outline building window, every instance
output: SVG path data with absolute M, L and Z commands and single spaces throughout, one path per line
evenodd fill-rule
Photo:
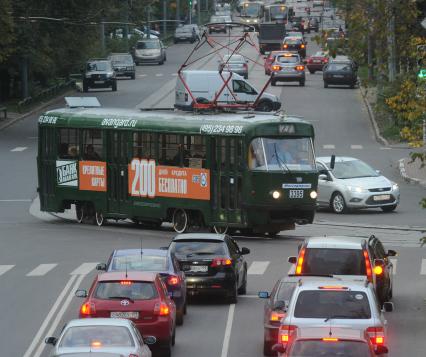
M 84 129 L 83 132 L 83 159 L 85 160 L 98 161 L 102 159 L 103 153 L 103 144 L 102 131 L 98 129 Z
M 59 130 L 58 153 L 58 157 L 62 159 L 73 159 L 78 158 L 79 154 L 79 146 L 78 133 L 78 129 L 73 129 L 63 128 Z

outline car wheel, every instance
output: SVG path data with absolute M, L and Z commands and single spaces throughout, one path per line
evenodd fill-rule
M 338 214 L 345 213 L 347 209 L 344 197 L 343 196 L 340 192 L 337 192 L 333 194 L 331 201 L 331 208 L 333 212 Z
M 184 309 L 182 306 L 182 309 L 176 311 L 176 324 L 179 326 L 183 325 L 184 319 Z
M 382 211 L 385 212 L 390 212 L 394 211 L 397 207 L 397 205 L 391 205 L 389 206 L 385 206 L 381 207 Z
M 113 92 L 117 91 L 117 83 L 115 80 L 112 84 L 112 91 L 115 91 Z
M 238 300 L 238 284 L 236 280 L 234 286 L 230 292 L 229 290 L 228 297 L 228 302 L 231 304 L 236 304 Z
M 187 230 L 189 221 L 188 216 L 185 210 L 181 209 L 176 209 L 173 214 L 172 220 L 173 228 L 177 233 L 183 233 Z
M 350 83 L 350 88 L 353 89 L 355 88 L 355 84 L 353 82 L 351 85 Z
M 185 303 L 183 309 L 184 315 L 188 314 L 187 313 L 187 303 L 185 298 Z
M 278 235 L 279 231 L 270 231 L 272 232 L 268 232 L 268 236 L 272 238 L 276 237 Z
M 175 345 L 176 333 L 176 328 L 174 328 L 172 337 L 171 341 L 171 345 L 173 346 Z
M 263 352 L 264 356 L 275 356 L 277 355 L 276 352 L 272 351 L 272 346 L 273 348 L 274 343 L 268 342 L 265 340 L 264 339 Z
M 164 59 L 159 62 L 158 61 L 158 65 L 163 65 L 164 63 Z
M 328 84 L 325 80 L 324 83 L 324 88 L 328 88 Z
M 256 108 L 255 109 L 256 111 L 267 112 L 271 112 L 273 109 L 273 105 L 271 101 L 269 100 L 261 100 L 258 104 Z
M 238 294 L 243 295 L 245 295 L 247 292 L 247 271 L 245 268 L 244 279 L 243 284 L 241 286 L 238 290 Z
M 84 214 L 84 210 L 82 205 L 80 204 L 76 204 L 76 218 L 78 223 L 82 223 L 83 222 Z
M 95 221 L 96 223 L 99 227 L 104 225 L 105 221 L 104 217 L 102 212 L 100 212 L 96 211 L 95 216 Z
M 162 347 L 160 351 L 160 355 L 163 357 L 171 357 L 171 353 L 172 347 L 171 338 L 167 346 L 162 346 Z
M 305 86 L 305 80 L 303 80 L 299 82 L 299 86 L 303 86 L 301 87 Z

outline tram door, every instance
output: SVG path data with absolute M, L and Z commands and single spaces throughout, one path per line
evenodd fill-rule
M 42 143 L 39 145 L 38 160 L 38 166 L 39 188 L 41 209 L 45 211 L 54 211 L 55 209 L 56 198 L 55 194 L 56 182 L 56 144 L 55 137 L 56 133 L 55 128 L 45 127 L 39 128 L 39 141 Z
M 216 222 L 221 222 L 230 224 L 241 222 L 242 180 L 242 139 L 237 137 L 212 138 L 212 159 L 213 201 L 213 210 L 214 208 L 213 219 Z
M 108 174 L 107 178 L 108 188 L 108 212 L 113 213 L 125 213 L 126 209 L 126 205 L 128 198 L 128 178 L 127 139 L 127 133 L 120 131 L 108 131 L 107 160 Z

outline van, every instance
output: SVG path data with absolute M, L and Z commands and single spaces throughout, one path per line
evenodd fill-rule
M 227 85 L 232 89 L 232 95 L 229 89 L 225 87 L 216 101 L 221 104 L 252 104 L 256 101 L 259 91 L 241 76 L 232 72 L 222 72 L 223 80 L 218 71 L 194 70 L 182 71 L 182 77 L 188 88 L 190 88 L 192 95 L 198 102 L 202 103 L 211 102 L 224 85 L 224 81 L 232 76 Z M 180 78 L 177 78 L 175 93 L 175 108 L 182 110 L 193 111 L 193 99 Z M 264 92 L 259 101 L 256 110 L 268 112 L 278 110 L 281 106 L 278 96 Z M 237 101 L 233 98 L 237 97 Z

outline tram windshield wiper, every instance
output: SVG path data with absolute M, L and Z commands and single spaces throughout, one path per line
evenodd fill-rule
M 274 143 L 274 155 L 271 157 L 274 157 L 275 156 L 278 163 L 281 169 L 284 171 L 284 167 L 287 171 L 287 172 L 291 173 L 291 171 L 284 161 L 278 156 L 277 147 L 276 143 Z

